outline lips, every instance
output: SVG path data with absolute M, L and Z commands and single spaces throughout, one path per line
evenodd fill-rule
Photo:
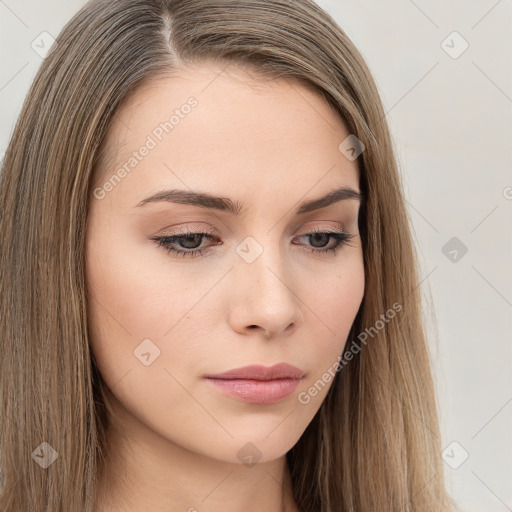
M 261 365 L 252 365 L 234 369 L 218 374 L 208 375 L 207 378 L 220 379 L 242 379 L 266 381 L 277 379 L 299 379 L 304 376 L 304 372 L 297 367 L 284 363 L 281 363 L 268 367 Z
M 205 380 L 219 391 L 243 402 L 254 404 L 272 404 L 282 401 L 294 391 L 304 376 L 304 372 L 296 367 L 285 363 L 281 363 L 270 367 L 259 365 L 254 365 L 233 369 L 222 373 L 205 376 Z

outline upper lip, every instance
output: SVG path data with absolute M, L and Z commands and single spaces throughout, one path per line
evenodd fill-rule
M 209 375 L 205 376 L 208 378 L 219 379 L 237 379 L 260 380 L 262 381 L 280 379 L 299 379 L 304 376 L 304 372 L 296 367 L 283 362 L 269 367 L 261 365 L 253 365 L 232 369 L 222 373 Z

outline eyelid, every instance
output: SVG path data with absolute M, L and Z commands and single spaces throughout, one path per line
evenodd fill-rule
M 175 231 L 169 231 L 165 230 L 157 236 L 185 236 L 192 232 L 201 232 L 209 234 L 207 235 L 217 236 L 218 232 L 213 228 L 209 227 L 188 225 L 178 227 Z
M 192 223 L 181 226 L 172 231 L 166 229 L 157 235 L 160 236 L 178 236 L 187 235 L 191 232 L 201 231 L 202 232 L 212 236 L 220 236 L 219 232 L 215 228 L 208 226 L 203 223 L 197 226 Z M 310 228 L 306 227 L 301 230 L 302 235 L 293 234 L 293 237 L 298 236 L 302 236 L 309 233 L 322 232 L 329 230 L 335 231 L 339 233 L 344 233 L 346 232 L 341 222 L 327 221 L 318 220 L 317 222 L 327 222 L 330 224 L 316 224 Z
M 345 232 L 342 224 L 341 223 L 337 223 L 337 224 L 332 223 L 328 225 L 321 224 L 323 225 L 320 225 L 317 224 L 310 228 L 304 228 L 304 232 L 306 233 L 317 232 L 323 232 L 327 230 L 330 230 L 340 232 Z

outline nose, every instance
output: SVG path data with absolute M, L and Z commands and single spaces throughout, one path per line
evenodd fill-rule
M 288 336 L 298 327 L 302 320 L 301 301 L 294 290 L 294 284 L 290 272 L 286 272 L 286 264 L 281 256 L 279 249 L 272 249 L 265 247 L 262 253 L 253 261 L 249 263 L 242 257 L 237 256 L 231 277 L 235 291 L 231 295 L 231 300 L 229 314 L 229 322 L 233 330 L 242 334 L 251 335 L 258 331 L 267 338 L 283 336 Z

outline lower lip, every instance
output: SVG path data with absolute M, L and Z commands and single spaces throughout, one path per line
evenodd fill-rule
M 220 391 L 224 393 L 247 403 L 258 404 L 270 404 L 280 402 L 290 395 L 297 387 L 301 379 L 290 378 L 286 379 L 279 379 L 262 381 L 258 380 L 232 379 L 220 379 L 208 378 L 207 380 Z

